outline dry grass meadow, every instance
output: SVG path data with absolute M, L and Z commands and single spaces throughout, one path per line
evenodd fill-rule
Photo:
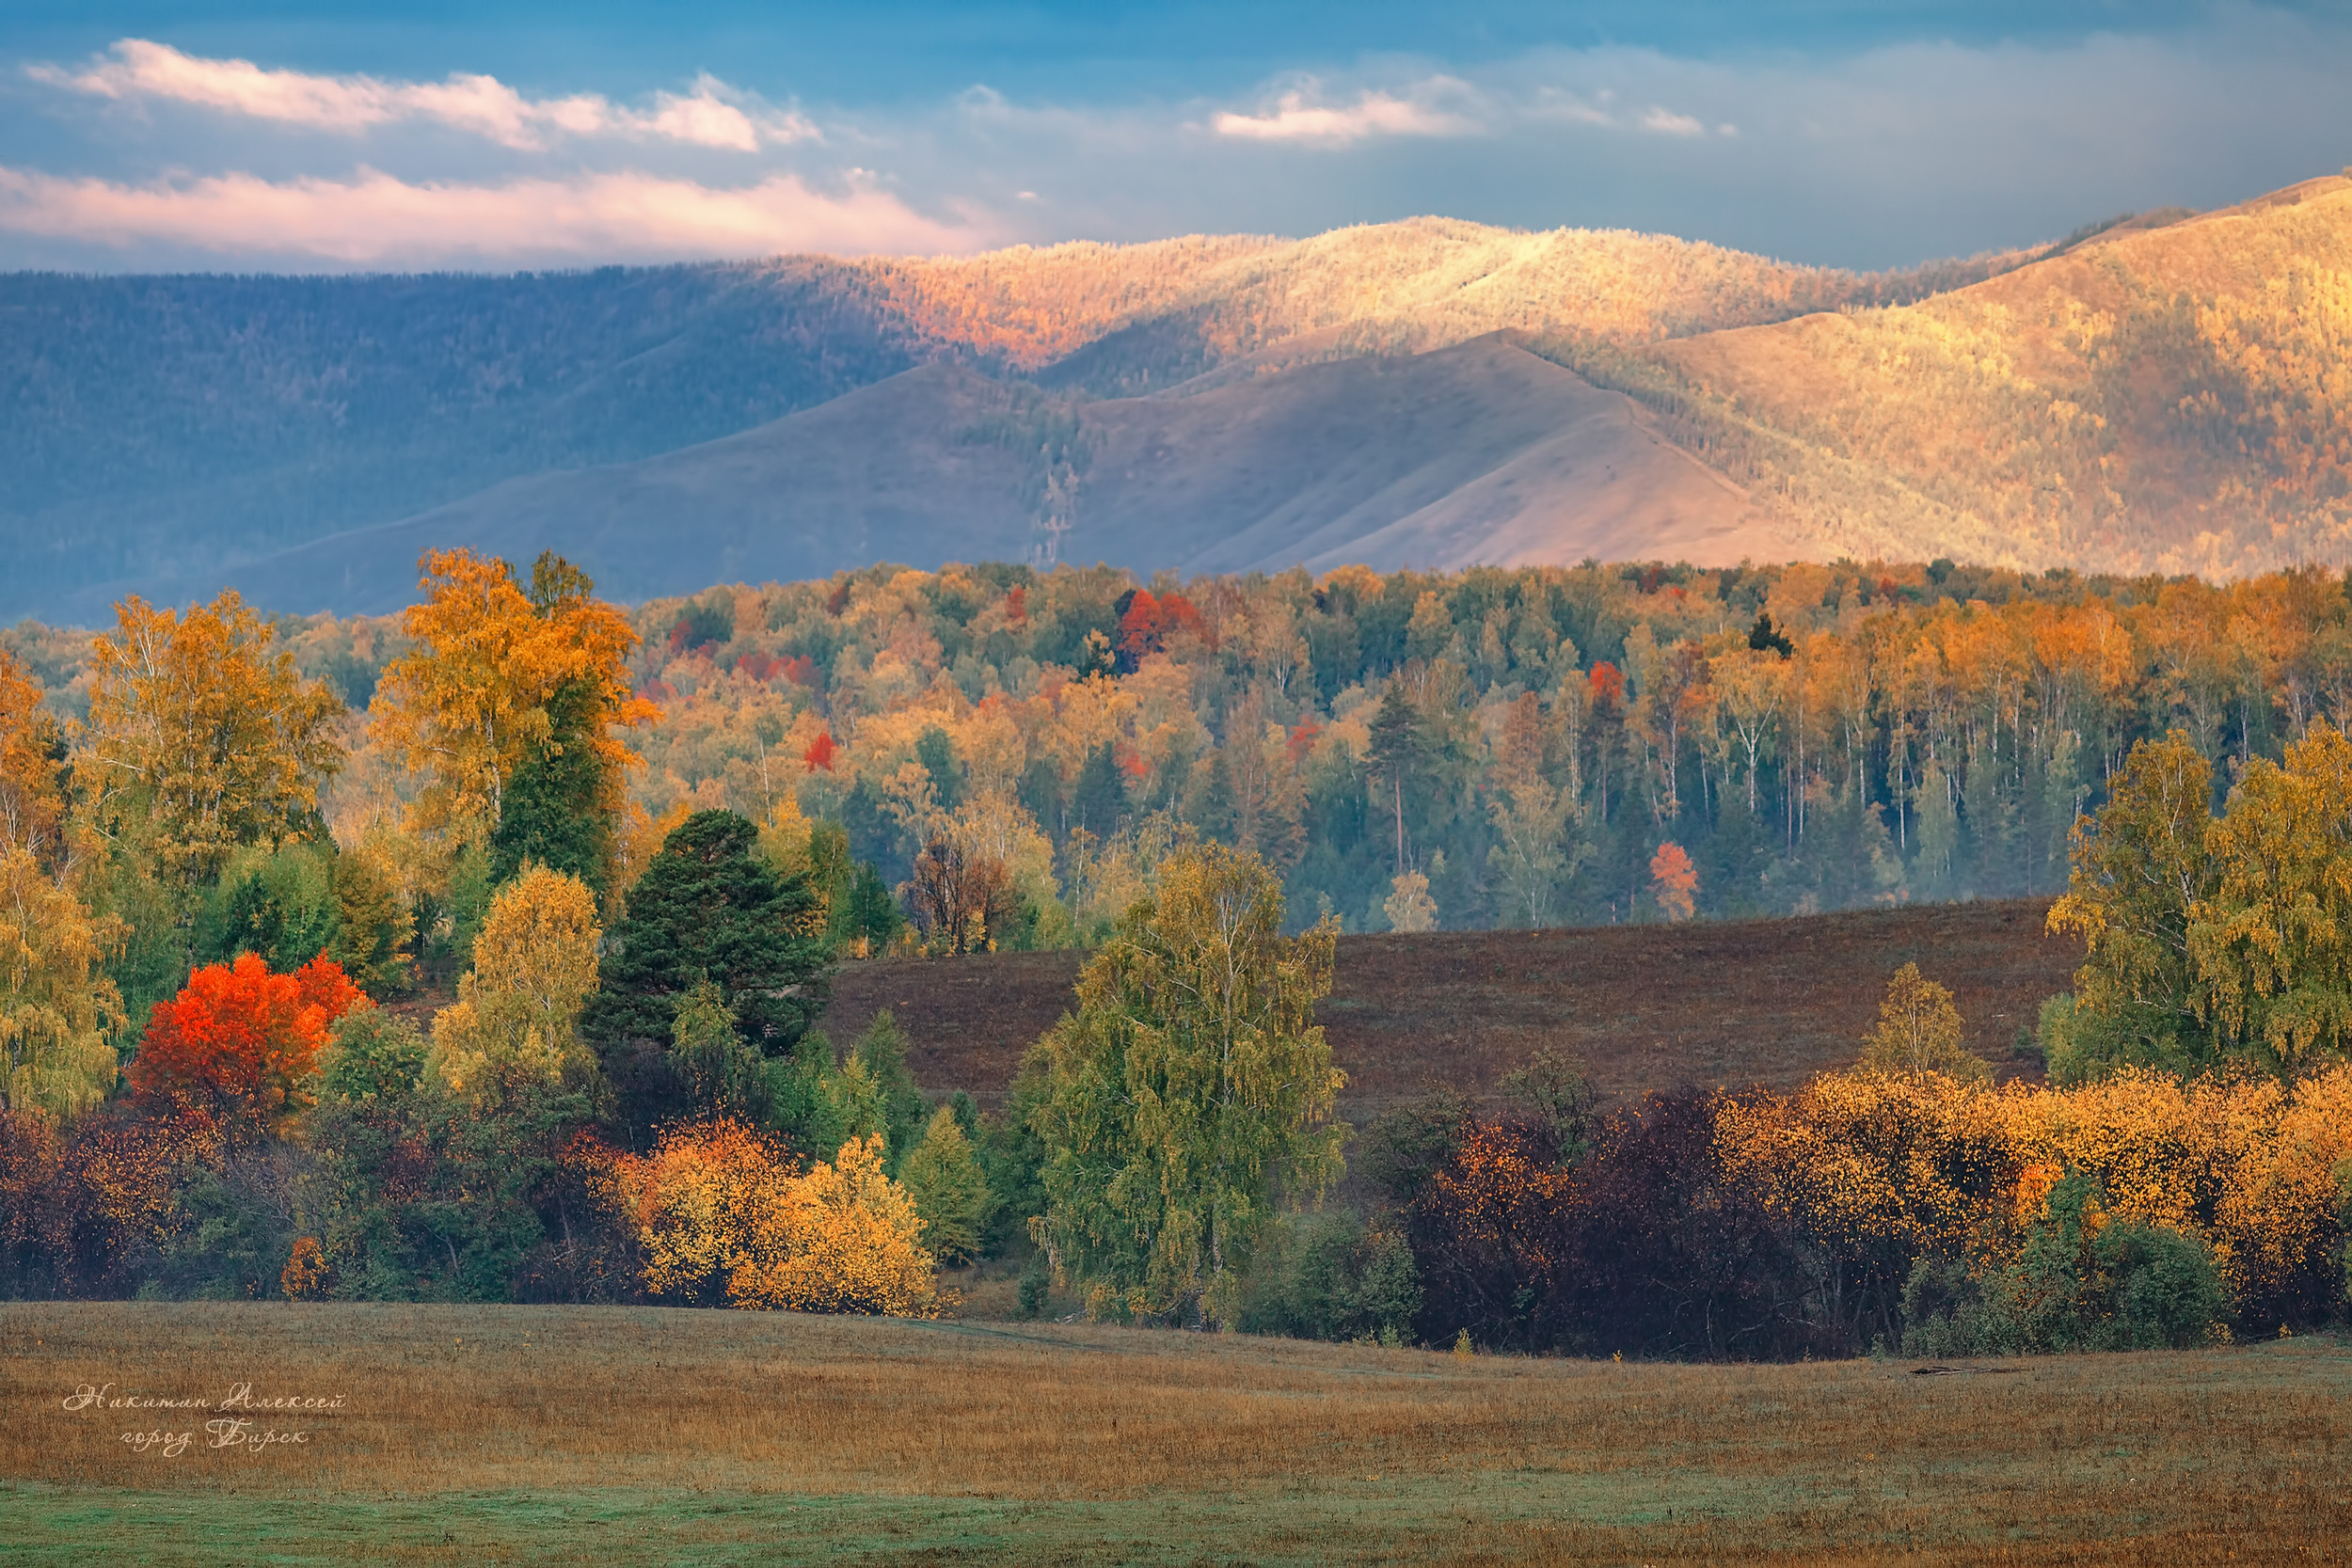
M 2167 1563 L 2343 1560 L 2352 1540 L 2352 1345 L 2311 1338 L 2212 1352 L 1966 1365 L 1931 1376 L 1904 1362 L 1724 1368 L 1521 1360 L 1099 1327 L 930 1323 L 681 1310 L 251 1305 L 7 1305 L 0 1315 L 0 1560 L 31 1562 L 987 1562 L 1406 1561 Z M 211 1448 L 205 1421 L 244 1417 L 64 1408 L 85 1383 L 147 1398 L 341 1397 L 340 1411 L 254 1417 L 251 1429 L 306 1433 L 300 1446 Z M 183 1452 L 132 1451 L 123 1433 L 192 1431 Z

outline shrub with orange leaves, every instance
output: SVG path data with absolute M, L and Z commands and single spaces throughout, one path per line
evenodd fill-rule
M 330 1275 L 330 1271 L 316 1237 L 304 1236 L 296 1239 L 280 1276 L 280 1288 L 288 1300 L 316 1299 L 324 1294 Z
M 0 1291 L 10 1295 L 91 1297 L 128 1294 L 138 1284 L 141 1267 L 170 1239 L 179 1222 L 178 1191 L 190 1171 L 216 1163 L 223 1148 L 220 1125 L 202 1112 L 152 1117 L 100 1113 L 60 1124 L 38 1112 L 0 1112 Z
M 732 1307 L 931 1318 L 942 1308 L 933 1257 L 920 1243 L 921 1221 L 909 1196 L 882 1168 L 886 1144 L 880 1136 L 846 1142 L 834 1162 L 800 1173 L 782 1140 L 725 1119 L 666 1131 L 651 1156 L 615 1155 L 596 1182 L 603 1200 L 634 1230 L 644 1256 L 647 1290 L 676 1300 L 723 1300 Z
M 1986 1267 L 2007 1262 L 2061 1180 L 2078 1174 L 2096 1184 L 2101 1211 L 2114 1222 L 2175 1230 L 2206 1243 L 2242 1323 L 2264 1330 L 2327 1318 L 2342 1287 L 2335 1275 L 2344 1238 L 2337 1173 L 2352 1156 L 2352 1067 L 2336 1067 L 2291 1087 L 2257 1074 L 2183 1081 L 2153 1069 L 2128 1069 L 2081 1088 L 1988 1086 L 1938 1075 L 1825 1074 L 1790 1098 L 1760 1094 L 1726 1102 L 1716 1126 L 1723 1160 L 1830 1261 L 1844 1290 L 1872 1298 L 1857 1314 L 1892 1313 L 1889 1295 L 1922 1257 L 1968 1258 Z
M 367 1001 L 334 961 L 321 957 L 292 974 L 272 974 L 259 957 L 246 953 L 230 962 L 196 969 L 178 997 L 156 1005 L 129 1076 L 141 1101 L 201 1108 L 232 1124 L 270 1123 L 310 1103 L 305 1085 L 334 1021 Z

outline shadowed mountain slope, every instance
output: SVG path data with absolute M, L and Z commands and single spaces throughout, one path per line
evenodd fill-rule
M 56 594 L 121 581 L 151 585 L 238 565 L 347 529 L 402 518 L 527 474 L 628 462 L 735 435 L 925 364 L 954 361 L 1104 396 L 1158 390 L 1244 356 L 1290 344 L 1284 363 L 1439 347 L 1508 326 L 1627 342 L 1919 292 L 2006 263 L 2003 259 L 1879 278 L 1803 267 L 1665 237 L 1571 230 L 1533 235 L 1435 218 L 1289 240 L 1197 236 L 1136 245 L 1076 244 L 937 260 L 784 258 L 769 261 L 487 277 L 0 277 L 0 541 L 12 568 L 0 582 L 0 614 L 56 613 Z
M 408 600 L 421 549 L 461 544 L 519 561 L 556 547 L 627 599 L 692 592 L 713 579 L 793 580 L 889 560 L 929 568 L 949 560 L 1021 559 L 1052 548 L 1063 559 L 1207 572 L 1310 566 L 1552 562 L 1663 553 L 1719 564 L 1788 553 L 1740 492 L 1661 437 L 1636 404 L 1492 336 L 1418 356 L 1346 359 L 1184 393 L 1062 405 L 954 364 L 926 367 L 738 436 L 629 464 L 516 479 L 411 519 L 332 537 L 223 572 L 182 575 L 157 585 L 167 598 L 199 597 L 232 581 L 257 603 L 304 610 L 382 611 Z M 81 619 L 103 614 L 111 584 L 68 600 Z

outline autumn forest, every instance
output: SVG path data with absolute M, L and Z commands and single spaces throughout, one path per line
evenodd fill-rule
M 931 1315 L 954 1305 L 942 1264 L 1018 1268 L 1021 1309 L 1406 1343 L 1725 1357 L 2183 1345 L 2327 1322 L 2344 1307 L 2352 1131 L 2344 942 L 2303 912 L 2346 900 L 2335 847 L 2352 793 L 2352 582 L 2312 570 L 2210 583 L 1884 562 L 1699 569 L 1665 564 L 1137 580 L 1106 568 L 886 568 L 618 608 L 557 555 L 522 567 L 456 550 L 426 556 L 417 604 L 393 618 L 262 618 L 232 594 L 174 611 L 130 600 L 95 634 L 20 624 L 1 656 L 0 1260 L 12 1293 L 421 1300 L 640 1301 Z M 1798 1092 L 1676 1089 L 1605 1106 L 1573 1060 L 1539 1057 L 1496 1086 L 1443 1087 L 1360 1130 L 1334 1119 L 1344 1074 L 1313 1020 L 1340 934 L 1783 916 L 1915 901 L 2063 894 L 2050 922 L 2083 943 L 2084 970 L 2015 1045 L 2034 1070 L 1995 1084 L 1929 965 L 1898 973 L 1853 1068 Z M 1000 1113 L 911 1076 L 893 1020 L 834 1042 L 815 1027 L 839 965 L 1073 945 L 1093 951 L 1063 1022 L 1037 1044 Z

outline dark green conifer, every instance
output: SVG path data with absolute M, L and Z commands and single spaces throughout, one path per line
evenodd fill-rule
M 703 811 L 674 830 L 628 895 L 627 917 L 612 930 L 599 971 L 599 988 L 582 1017 L 582 1033 L 609 1057 L 634 1044 L 666 1050 L 674 1034 L 675 1009 L 688 991 L 706 977 L 718 988 L 720 1004 L 734 1012 L 743 1038 L 770 1057 L 786 1054 L 822 1009 L 826 994 L 826 943 L 817 920 L 817 900 L 803 875 L 781 875 L 756 855 L 757 829 L 733 811 Z

